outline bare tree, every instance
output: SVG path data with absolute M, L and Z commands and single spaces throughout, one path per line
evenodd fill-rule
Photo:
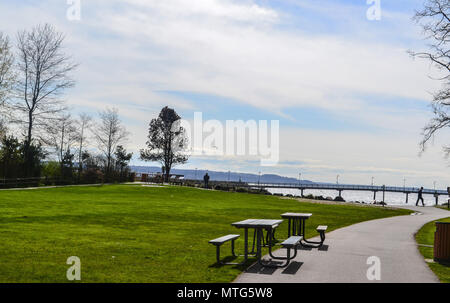
M 88 115 L 84 113 L 83 113 L 79 115 L 79 118 L 77 122 L 78 128 L 78 161 L 78 177 L 80 178 L 83 168 L 83 151 L 85 147 L 87 144 L 87 137 L 86 132 L 90 129 L 92 122 L 92 118 Z
M 65 114 L 54 120 L 52 124 L 47 125 L 46 130 L 47 136 L 45 141 L 49 145 L 54 148 L 61 166 L 61 173 L 63 173 L 63 169 L 66 164 L 65 162 L 68 158 L 73 158 L 72 149 L 76 143 L 79 139 L 79 134 L 75 125 L 75 122 L 69 114 Z
M 8 37 L 4 35 L 0 31 L 0 138 L 6 134 L 6 118 L 9 114 L 8 110 L 4 106 L 6 101 L 11 97 L 14 83 L 15 83 L 15 74 L 13 70 L 14 57 L 11 51 L 11 46 Z
M 432 42 L 429 46 L 429 51 L 421 52 L 410 52 L 413 57 L 425 59 L 431 62 L 442 74 L 436 79 L 442 82 L 442 88 L 433 95 L 432 108 L 434 116 L 428 124 L 423 128 L 422 139 L 420 143 L 421 149 L 421 153 L 425 151 L 428 143 L 438 131 L 450 126 L 450 50 L 448 42 L 450 42 L 450 2 L 447 0 L 427 0 L 422 10 L 415 13 L 414 20 L 422 26 L 424 34 Z M 443 146 L 447 156 L 450 156 L 450 146 Z
M 125 142 L 129 134 L 126 130 L 121 124 L 118 114 L 118 110 L 114 108 L 109 110 L 109 108 L 99 113 L 100 118 L 100 122 L 94 127 L 92 131 L 99 150 L 101 151 L 105 158 L 105 172 L 108 178 L 110 174 L 113 163 L 113 157 L 116 150 L 117 146 Z
M 8 37 L 4 35 L 0 31 L 0 106 L 4 104 L 4 103 L 11 95 L 11 94 L 15 80 L 15 74 L 13 70 L 14 57 L 11 51 L 11 46 Z
M 33 129 L 44 127 L 56 119 L 55 117 L 65 109 L 64 103 L 61 99 L 61 95 L 66 89 L 71 87 L 75 84 L 74 80 L 70 78 L 70 73 L 78 66 L 72 62 L 72 59 L 63 52 L 63 47 L 64 35 L 56 31 L 54 27 L 48 24 L 35 26 L 32 30 L 19 32 L 17 36 L 18 60 L 18 71 L 17 96 L 16 100 L 12 105 L 12 109 L 16 111 L 18 115 L 15 121 L 16 122 L 26 125 L 26 144 L 28 148 L 33 141 Z

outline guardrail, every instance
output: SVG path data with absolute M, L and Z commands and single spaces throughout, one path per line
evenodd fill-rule
M 414 193 L 418 192 L 420 188 L 412 187 L 379 186 L 365 185 L 332 184 L 322 183 L 277 183 L 247 182 L 225 181 L 209 181 L 210 186 L 219 184 L 232 187 L 246 187 L 269 188 L 275 188 L 298 189 L 303 190 L 307 189 L 330 190 L 342 191 L 349 190 L 357 191 L 384 192 Z M 423 189 L 423 194 L 449 195 L 448 190 Z M 203 184 L 203 180 L 196 180 L 186 179 L 182 181 L 199 184 Z
M 360 191 L 383 192 L 381 191 L 390 192 L 413 193 L 417 193 L 419 190 L 419 188 L 411 187 L 403 187 L 385 186 L 357 185 L 335 184 L 319 184 L 315 183 L 311 184 L 299 183 L 298 184 L 292 183 L 248 183 L 248 186 L 256 187 L 269 188 L 281 188 L 304 189 L 312 189 L 333 190 L 342 191 L 347 190 Z M 423 189 L 423 194 L 449 195 L 449 193 L 445 190 Z

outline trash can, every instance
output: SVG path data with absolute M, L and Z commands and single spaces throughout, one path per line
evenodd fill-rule
M 434 261 L 442 263 L 450 263 L 450 222 L 436 222 L 436 228 L 434 246 Z

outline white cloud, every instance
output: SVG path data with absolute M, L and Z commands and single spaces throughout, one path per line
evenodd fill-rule
M 215 1 L 198 1 L 192 6 L 190 1 L 163 1 L 145 1 L 145 5 L 134 7 L 130 5 L 126 13 L 105 12 L 100 22 L 108 25 L 107 29 L 119 33 L 124 41 L 138 42 L 149 57 L 159 56 L 159 60 L 152 63 L 164 74 L 151 76 L 166 88 L 172 90 L 201 92 L 233 98 L 260 108 L 276 110 L 285 107 L 310 105 L 331 109 L 351 108 L 359 105 L 345 100 L 339 96 L 357 94 L 376 94 L 419 99 L 429 99 L 428 91 L 432 91 L 438 84 L 428 78 L 429 66 L 423 62 L 414 62 L 406 53 L 407 49 L 377 41 L 361 43 L 341 37 L 307 35 L 297 31 L 283 31 L 262 21 L 251 24 L 239 22 L 240 19 L 257 20 L 258 13 L 251 13 L 255 4 L 241 4 L 237 7 L 245 13 L 246 18 L 228 19 L 230 8 L 224 8 Z M 195 12 L 200 13 L 194 18 L 189 17 Z M 217 16 L 226 16 L 225 20 Z
M 0 3 L 0 20 L 2 29 L 13 35 L 17 29 L 28 28 L 39 22 L 50 22 L 66 33 L 68 49 L 81 64 L 76 76 L 79 85 L 66 97 L 72 105 L 96 111 L 106 106 L 116 106 L 126 120 L 133 120 L 129 127 L 134 134 L 130 148 L 137 151 L 145 141 L 147 123 L 162 105 L 169 104 L 179 109 L 197 109 L 193 103 L 182 99 L 160 94 L 159 91 L 187 91 L 227 97 L 276 113 L 283 113 L 286 108 L 306 106 L 326 109 L 344 119 L 360 121 L 384 129 L 381 135 L 358 132 L 309 131 L 284 129 L 282 122 L 282 161 L 308 159 L 316 161 L 309 164 L 309 169 L 322 178 L 331 178 L 335 170 L 354 169 L 354 182 L 369 171 L 384 171 L 387 179 L 391 173 L 439 175 L 446 178 L 446 168 L 437 148 L 418 161 L 417 144 L 420 128 L 426 121 L 421 111 L 389 111 L 381 106 L 369 105 L 357 96 L 387 96 L 391 98 L 423 100 L 431 99 L 428 92 L 435 90 L 437 83 L 427 77 L 432 71 L 425 62 L 411 60 L 406 51 L 410 46 L 383 40 L 378 36 L 361 38 L 360 32 L 353 37 L 353 32 L 335 35 L 304 31 L 288 26 L 296 16 L 251 1 L 209 0 L 126 0 L 82 1 L 82 22 L 70 23 L 65 18 L 65 1 L 39 1 L 33 5 L 14 9 L 4 3 Z M 394 34 L 409 39 L 416 34 L 416 28 L 406 33 L 395 28 Z M 405 25 L 406 15 L 386 14 L 386 18 L 398 18 Z M 336 18 L 349 18 L 348 12 L 340 9 Z

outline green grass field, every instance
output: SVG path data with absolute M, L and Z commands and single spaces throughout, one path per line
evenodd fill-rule
M 409 213 L 409 211 L 377 207 L 304 203 L 293 200 L 270 196 L 240 193 L 232 193 L 177 187 L 152 188 L 134 185 L 115 185 L 115 186 L 81 187 L 9 191 L 0 191 L 0 282 L 67 282 L 66 272 L 69 267 L 65 262 L 69 256 L 78 256 L 81 260 L 81 282 L 230 282 L 242 271 L 243 267 L 215 265 L 215 247 L 208 244 L 208 240 L 230 233 L 244 233 L 229 224 L 248 218 L 280 218 L 280 214 L 286 212 L 310 212 L 314 214 L 307 224 L 307 236 L 316 236 L 315 227 L 320 224 L 329 225 L 329 231 L 358 222 Z M 278 238 L 287 235 L 287 223 L 283 223 L 277 232 Z M 237 252 L 242 252 L 243 242 L 243 236 L 237 242 Z M 223 247 L 223 256 L 229 254 L 229 244 Z M 255 260 L 250 258 L 249 265 Z
M 416 235 L 416 240 L 418 244 L 430 245 L 434 245 L 434 234 L 436 230 L 435 221 L 426 224 L 422 227 Z M 438 263 L 427 263 L 433 272 L 437 275 L 441 282 L 446 283 L 450 283 L 450 266 L 443 265 Z M 419 246 L 419 249 L 424 258 L 432 260 L 434 256 L 433 248 L 427 247 Z M 436 221 L 443 222 L 450 222 L 450 217 L 445 219 L 441 219 Z

